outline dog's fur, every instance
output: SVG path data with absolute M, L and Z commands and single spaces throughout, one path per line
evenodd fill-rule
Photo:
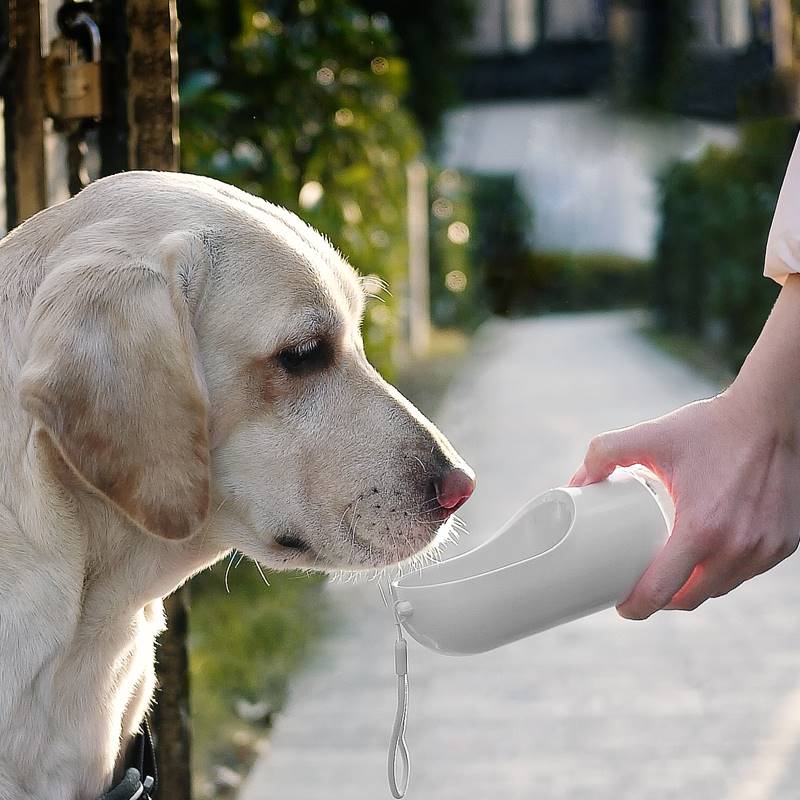
M 153 643 L 163 624 L 161 598 L 234 548 L 271 568 L 363 569 L 398 562 L 428 548 L 448 527 L 449 512 L 436 504 L 431 482 L 450 468 L 469 470 L 439 432 L 373 370 L 365 358 L 359 331 L 364 299 L 359 279 L 326 240 L 288 212 L 214 181 L 193 176 L 138 172 L 97 181 L 73 199 L 34 216 L 0 243 L 0 675 L 0 798 L 8 800 L 90 800 L 110 786 L 119 768 L 120 754 L 138 727 L 153 694 Z

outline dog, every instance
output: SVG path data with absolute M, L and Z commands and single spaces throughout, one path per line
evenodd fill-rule
M 172 173 L 130 172 L 96 181 L 73 198 L 33 216 L 0 242 L 0 553 L 0 798 L 6 800 L 93 800 L 119 778 L 121 755 L 141 725 L 154 690 L 154 643 L 164 624 L 162 598 L 234 549 L 272 569 L 367 570 L 398 563 L 436 547 L 451 527 L 452 515 L 474 490 L 474 474 L 441 433 L 373 369 L 366 359 L 360 333 L 365 294 L 359 277 L 324 237 L 285 210 L 211 179 Z

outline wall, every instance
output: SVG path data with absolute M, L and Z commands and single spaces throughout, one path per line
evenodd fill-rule
M 655 176 L 664 165 L 676 158 L 694 158 L 711 142 L 731 147 L 738 138 L 733 124 L 709 123 L 674 117 L 643 117 L 614 111 L 601 100 L 583 99 L 475 104 L 450 112 L 446 121 L 442 152 L 445 165 L 484 174 L 513 173 L 518 177 L 522 191 L 533 206 L 535 220 L 531 240 L 538 250 L 610 251 L 639 259 L 652 256 L 658 222 Z

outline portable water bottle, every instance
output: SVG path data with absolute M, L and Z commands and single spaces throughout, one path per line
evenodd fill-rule
M 395 669 L 398 681 L 398 704 L 389 748 L 388 777 L 393 797 L 404 797 L 409 777 L 409 755 L 405 740 L 405 728 L 408 711 L 408 660 L 403 630 L 429 649 L 452 656 L 480 653 L 614 606 L 626 598 L 669 537 L 675 510 L 666 488 L 646 468 L 617 469 L 606 481 L 586 486 L 553 489 L 531 500 L 492 537 L 470 551 L 403 576 L 389 585 L 398 637 L 395 647 Z
M 647 470 L 619 469 L 608 480 L 583 487 L 555 488 L 533 499 L 491 538 L 471 551 L 407 575 L 391 584 L 395 613 L 407 632 L 425 647 L 453 656 L 482 652 L 613 606 L 625 599 L 666 541 L 671 526 L 672 504 L 666 489 Z

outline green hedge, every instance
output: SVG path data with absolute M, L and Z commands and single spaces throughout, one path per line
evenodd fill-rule
M 532 254 L 530 268 L 533 280 L 539 284 L 537 294 L 531 298 L 531 303 L 544 310 L 591 310 L 633 307 L 645 304 L 648 298 L 651 275 L 649 262 L 609 253 L 586 253 L 546 252 Z
M 646 304 L 650 285 L 650 270 L 648 262 L 607 253 L 575 253 L 556 251 L 552 252 L 524 252 L 506 271 L 502 286 L 495 287 L 495 293 L 502 290 L 499 305 L 512 315 L 535 312 L 567 310 L 574 311 L 621 308 Z
M 474 265 L 476 282 L 480 282 L 483 293 L 482 299 L 492 313 L 507 314 L 517 311 L 514 300 L 517 288 L 525 284 L 525 266 L 530 248 L 529 238 L 533 222 L 533 211 L 521 193 L 514 177 L 510 175 L 486 175 L 472 177 L 472 197 L 474 209 L 473 236 L 471 242 L 471 254 Z
M 744 125 L 739 146 L 733 150 L 710 146 L 696 162 L 674 162 L 660 176 L 661 224 L 653 273 L 653 303 L 661 330 L 689 335 L 712 341 L 730 367 L 738 368 L 757 337 L 779 289 L 762 275 L 766 238 L 788 158 L 796 135 L 796 124 L 787 120 L 770 120 Z
M 462 205 L 451 204 L 461 218 L 470 224 L 469 246 L 456 253 L 443 247 L 450 217 L 438 219 L 436 204 L 446 192 L 434 185 L 432 224 L 432 292 L 434 319 L 441 324 L 453 323 L 467 327 L 481 321 L 487 314 L 518 315 L 560 310 L 580 310 L 625 307 L 646 304 L 649 292 L 649 264 L 645 262 L 605 253 L 535 252 L 531 239 L 533 211 L 520 191 L 513 175 L 461 176 Z M 456 296 L 447 290 L 446 282 L 453 269 L 462 269 L 468 277 L 465 290 Z M 441 176 L 453 175 L 446 170 Z

